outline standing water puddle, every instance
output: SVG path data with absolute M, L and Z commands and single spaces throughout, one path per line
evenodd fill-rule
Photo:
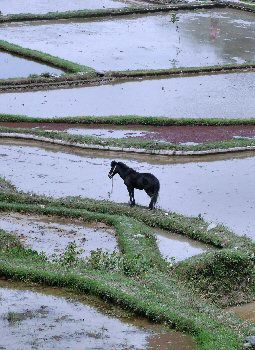
M 10 93 L 0 94 L 0 113 L 27 115 L 35 117 L 41 117 L 86 116 L 132 115 L 159 116 L 182 118 L 186 117 L 199 118 L 250 118 L 255 117 L 254 107 L 255 93 L 255 72 L 240 73 L 204 76 L 198 76 L 136 81 L 107 85 L 68 89 L 19 93 Z M 100 95 L 100 103 L 97 99 Z
M 0 229 L 16 234 L 26 246 L 39 252 L 44 252 L 48 256 L 57 256 L 63 254 L 69 243 L 74 242 L 81 253 L 80 257 L 88 257 L 93 250 L 102 249 L 102 251 L 111 253 L 118 250 L 117 242 L 114 234 L 114 230 L 102 223 L 86 224 L 70 219 L 67 220 L 58 218 L 22 215 L 14 213 L 9 214 L 5 213 L 0 213 Z
M 116 139 L 120 138 L 137 137 L 143 136 L 147 134 L 146 131 L 131 130 L 131 129 L 126 130 L 122 128 L 123 129 L 102 129 L 104 128 L 98 129 L 92 129 L 86 128 L 88 129 L 75 128 L 71 128 L 66 130 L 67 133 L 72 135 L 91 136 L 106 138 L 112 138 Z
M 33 287 L 28 290 L 18 284 L 0 281 L 0 321 L 1 335 L 0 344 L 1 348 L 5 348 L 18 350 L 37 349 L 84 349 L 88 350 L 101 349 L 109 350 L 120 349 L 149 350 L 190 350 L 195 348 L 195 344 L 192 338 L 181 333 L 170 331 L 165 328 L 154 325 L 143 319 L 135 318 L 119 309 L 105 304 L 96 299 L 85 296 L 79 298 L 73 294 L 54 289 Z
M 98 199 L 109 199 L 116 202 L 128 202 L 128 193 L 122 179 L 117 175 L 113 180 L 113 191 L 111 190 L 112 184 L 107 175 L 110 169 L 110 164 L 113 159 L 124 162 L 136 170 L 142 172 L 150 172 L 157 176 L 161 184 L 158 205 L 163 209 L 182 213 L 186 215 L 200 215 L 207 220 L 221 222 L 228 226 L 240 234 L 245 234 L 255 239 L 255 219 L 254 214 L 255 202 L 254 183 L 255 161 L 254 153 L 246 153 L 231 155 L 220 155 L 204 157 L 186 157 L 182 158 L 135 155 L 105 152 L 93 152 L 57 146 L 2 140 L 0 147 L 1 170 L 0 174 L 23 191 L 59 197 L 64 196 L 79 196 Z M 149 198 L 144 191 L 136 190 L 135 195 L 137 203 L 143 205 L 149 205 Z
M 114 0 L 74 0 L 70 1 L 56 0 L 19 0 L 1 0 L 1 7 L 0 9 L 3 14 L 33 13 L 61 12 L 68 11 L 74 11 L 86 9 L 118 8 L 127 6 L 129 2 Z
M 0 79 L 14 78 L 27 77 L 32 74 L 41 75 L 39 74 L 47 73 L 57 75 L 63 73 L 61 70 L 52 68 L 50 66 L 16 56 L 0 51 L 0 68 L 1 66 L 0 75 Z
M 219 9 L 217 10 L 205 10 L 189 12 L 178 12 L 177 16 L 173 16 L 172 13 L 121 18 L 99 20 L 90 22 L 76 20 L 51 23 L 44 22 L 36 23 L 19 23 L 2 25 L 0 29 L 0 38 L 29 48 L 42 51 L 54 55 L 58 52 L 59 57 L 92 67 L 99 70 L 153 69 L 213 65 L 231 63 L 242 63 L 254 61 L 255 49 L 255 38 L 254 17 L 252 13 L 234 10 Z
M 153 231 L 155 232 L 157 239 L 157 243 L 161 254 L 167 261 L 172 262 L 178 262 L 186 259 L 195 255 L 197 255 L 207 251 L 212 250 L 212 247 L 193 240 L 183 236 L 171 233 L 158 229 Z

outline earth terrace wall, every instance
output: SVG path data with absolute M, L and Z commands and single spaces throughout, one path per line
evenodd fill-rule
M 70 64 L 69 74 L 58 77 L 37 77 L 9 79 L 4 79 L 0 80 L 0 91 L 8 93 L 17 91 L 21 92 L 26 91 L 32 91 L 56 89 L 67 87 L 71 88 L 76 87 L 102 85 L 119 82 L 132 81 L 136 79 L 147 78 L 177 77 L 198 75 L 219 74 L 246 72 L 254 71 L 255 63 L 237 64 L 230 64 L 213 66 L 195 67 L 182 67 L 175 69 L 143 70 L 117 71 L 101 72 L 97 72 L 91 68 L 60 59 L 56 58 L 59 62 L 57 61 L 55 66 L 60 68 L 60 65 L 68 67 L 66 63 Z M 50 59 L 43 57 L 45 58 L 44 63 L 52 64 Z M 77 71 L 75 74 L 70 74 L 72 69 Z M 32 56 L 33 56 L 33 50 L 29 50 Z M 37 51 L 35 51 L 35 56 L 37 55 Z

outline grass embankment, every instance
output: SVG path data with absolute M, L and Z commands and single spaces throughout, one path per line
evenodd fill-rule
M 2 231 L 0 235 L 0 275 L 10 279 L 33 282 L 51 286 L 70 288 L 81 293 L 89 293 L 115 303 L 146 317 L 158 323 L 165 323 L 172 327 L 193 335 L 197 341 L 199 349 L 208 350 L 222 349 L 227 350 L 242 349 L 243 337 L 251 332 L 249 326 L 202 299 L 195 292 L 180 281 L 175 273 L 161 258 L 155 244 L 155 239 L 150 233 L 148 228 L 137 221 L 123 216 L 90 212 L 83 210 L 61 207 L 47 206 L 43 204 L 5 203 L 1 202 L 1 210 L 9 210 L 29 213 L 33 212 L 61 216 L 78 217 L 86 221 L 99 220 L 114 225 L 122 252 L 124 263 L 116 263 L 116 256 L 113 256 L 113 261 L 95 266 L 78 259 L 74 265 L 70 265 L 48 262 L 45 257 L 25 248 L 13 237 Z
M 199 152 L 208 152 L 213 151 L 221 153 L 232 151 L 248 150 L 255 147 L 255 139 L 250 138 L 241 138 L 221 141 L 205 142 L 195 145 L 186 145 L 170 143 L 144 139 L 145 138 L 107 138 L 91 136 L 73 135 L 59 131 L 48 131 L 41 129 L 4 127 L 0 127 L 0 133 L 5 134 L 6 137 L 32 139 L 45 142 L 50 142 L 64 144 L 61 142 L 65 142 L 67 146 L 69 145 L 86 148 L 108 150 L 125 152 L 133 152 L 154 153 L 174 155 L 188 155 L 193 152 L 199 154 Z M 226 123 L 228 125 L 241 125 L 238 120 L 236 124 Z M 250 126 L 254 124 L 255 119 L 250 123 Z M 216 121 L 214 125 L 221 125 Z M 188 119 L 186 125 L 192 125 L 192 123 L 188 124 Z M 244 125 L 249 125 L 248 123 L 244 123 Z M 201 125 L 204 125 L 202 120 Z
M 71 124 L 94 125 L 121 125 L 126 126 L 130 125 L 153 126 L 216 126 L 247 125 L 255 125 L 255 113 L 253 118 L 248 118 L 244 119 L 232 118 L 227 119 L 223 118 L 182 118 L 147 116 L 130 115 L 108 116 L 71 116 L 55 118 L 57 117 L 34 117 L 23 115 L 4 114 L 0 112 L 0 122 L 28 122 L 35 123 L 64 123 Z
M 220 73 L 235 71 L 251 70 L 255 68 L 255 62 L 251 63 L 237 64 L 229 64 L 209 66 L 187 67 L 181 67 L 169 69 L 158 69 L 152 70 L 154 69 L 137 70 L 115 71 L 109 71 L 105 73 L 105 77 L 124 78 L 135 78 L 164 76 L 197 74 Z
M 56 12 L 51 12 L 43 14 L 35 14 L 29 13 L 4 15 L 0 16 L 0 23 L 26 21 L 56 20 L 64 19 L 85 18 L 91 19 L 104 17 L 123 16 L 135 14 L 143 14 L 159 12 L 165 12 L 182 10 L 186 10 L 207 9 L 218 7 L 226 7 L 220 3 L 203 2 L 201 3 L 187 3 L 173 4 L 165 6 L 155 5 L 156 6 L 147 5 L 149 6 L 129 7 L 119 8 L 97 9 L 93 10 L 87 9 L 74 11 Z
M 28 49 L 12 43 L 2 40 L 0 40 L 0 50 L 4 51 L 23 57 L 31 59 L 48 64 L 57 68 L 62 69 L 66 72 L 71 73 L 80 73 L 90 77 L 96 76 L 97 74 L 95 70 L 89 67 L 82 65 L 66 60 L 60 58 L 40 51 Z

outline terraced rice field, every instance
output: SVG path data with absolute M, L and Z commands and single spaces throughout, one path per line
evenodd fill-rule
M 0 326 L 3 330 L 0 342 L 0 348 L 20 350 L 35 348 L 56 349 L 213 350 L 236 350 L 251 349 L 254 332 L 254 256 L 255 252 L 254 177 L 255 123 L 254 119 L 255 47 L 254 4 L 239 2 L 175 2 L 160 0 L 123 0 L 27 1 L 4 1 L 0 3 L 0 225 Z M 111 181 L 108 176 L 112 160 L 123 163 L 138 172 L 154 174 L 160 181 L 160 190 L 156 208 L 150 211 L 148 206 L 150 199 L 144 191 L 135 190 L 136 206 L 130 206 L 127 188 L 118 174 Z

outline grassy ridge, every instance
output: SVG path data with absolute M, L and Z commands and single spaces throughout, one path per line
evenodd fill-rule
M 64 70 L 70 73 L 83 73 L 91 77 L 95 76 L 97 75 L 95 70 L 89 67 L 82 65 L 66 60 L 60 58 L 40 51 L 28 49 L 29 48 L 24 48 L 18 45 L 2 40 L 0 40 L 0 50 L 15 54 L 24 57 L 30 58 L 35 60 L 39 62 L 43 62 Z
M 209 224 L 201 218 L 195 217 L 187 217 L 183 215 L 172 212 L 167 212 L 160 210 L 150 211 L 146 208 L 137 206 L 131 207 L 125 204 L 120 204 L 103 200 L 96 200 L 78 197 L 71 197 L 59 199 L 55 199 L 48 197 L 23 193 L 7 189 L 8 190 L 0 192 L 1 210 L 10 210 L 12 204 L 19 203 L 19 205 L 35 205 L 39 206 L 37 210 L 43 213 L 42 208 L 40 210 L 40 205 L 54 206 L 55 210 L 58 210 L 68 216 L 67 208 L 78 211 L 78 217 L 81 209 L 89 212 L 129 217 L 144 223 L 144 224 L 153 228 L 159 228 L 191 238 L 220 248 L 239 249 L 254 252 L 255 246 L 251 239 L 244 236 L 240 237 L 236 235 L 224 226 L 220 225 L 210 228 Z
M 248 70 L 252 70 L 255 66 L 255 61 L 254 63 L 234 64 L 229 64 L 209 66 L 186 67 L 182 67 L 167 69 L 153 69 L 137 70 L 115 71 L 109 71 L 105 73 L 105 77 L 126 78 L 130 78 L 128 77 L 137 78 L 151 76 L 151 77 L 158 76 L 184 75 L 185 74 L 214 73 Z
M 195 145 L 185 145 L 169 143 L 165 143 L 141 138 L 107 138 L 91 136 L 72 135 L 64 132 L 56 131 L 46 131 L 42 129 L 12 128 L 0 127 L 0 133 L 6 133 L 11 135 L 6 137 L 15 137 L 10 134 L 14 133 L 17 138 L 21 135 L 26 135 L 28 139 L 30 135 L 35 137 L 42 137 L 47 139 L 43 142 L 58 141 L 63 141 L 67 143 L 67 146 L 70 142 L 73 145 L 86 145 L 87 148 L 102 146 L 107 152 L 111 146 L 113 150 L 124 151 L 133 150 L 134 152 L 137 150 L 151 151 L 151 153 L 156 153 L 156 151 L 174 151 L 194 152 L 216 150 L 222 153 L 229 150 L 233 151 L 240 148 L 250 150 L 248 149 L 255 146 L 255 139 L 241 138 L 223 141 L 205 142 Z
M 203 3 L 191 3 L 187 4 L 183 3 L 170 5 L 166 6 L 149 6 L 132 7 L 101 9 L 92 10 L 88 9 L 74 11 L 56 12 L 51 12 L 43 14 L 34 14 L 30 13 L 16 14 L 12 14 L 0 16 L 0 23 L 23 21 L 31 21 L 52 20 L 69 19 L 78 18 L 97 18 L 104 17 L 119 16 L 137 14 L 142 14 L 160 12 L 165 12 L 181 10 L 189 10 L 220 7 L 225 7 L 225 5 L 214 3 L 209 3 L 205 2 Z
M 0 112 L 0 122 L 20 122 L 43 123 L 66 123 L 71 124 L 94 125 L 123 125 L 127 126 L 130 125 L 153 126 L 220 126 L 243 125 L 255 125 L 255 113 L 253 118 L 248 118 L 244 119 L 232 118 L 228 119 L 224 118 L 184 118 L 164 117 L 131 115 L 109 116 L 69 116 L 57 118 L 46 117 L 34 117 L 23 115 L 4 114 Z
M 90 293 L 122 306 L 159 323 L 165 323 L 174 328 L 194 335 L 198 343 L 198 348 L 202 350 L 229 349 L 240 350 L 242 345 L 242 337 L 250 332 L 250 328 L 234 317 L 224 313 L 216 307 L 201 300 L 199 296 L 184 285 L 175 276 L 164 269 L 159 269 L 157 254 L 152 257 L 151 253 L 153 247 L 151 237 L 147 235 L 144 238 L 142 251 L 143 259 L 141 266 L 146 266 L 146 270 L 133 270 L 131 275 L 106 271 L 92 270 L 84 266 L 75 268 L 62 266 L 47 261 L 44 257 L 22 247 L 17 243 L 7 247 L 1 241 L 4 236 L 2 231 L 0 235 L 0 276 L 16 280 L 29 281 L 50 286 L 67 287 L 81 293 Z M 121 220 L 120 224 L 124 223 L 124 217 L 120 218 L 82 211 L 71 211 L 67 208 L 63 208 L 61 213 L 57 207 L 31 206 L 15 203 L 4 209 L 26 212 L 36 212 L 54 215 L 77 215 L 89 220 L 105 220 L 112 223 Z M 129 256 L 130 252 L 124 247 L 130 245 L 132 254 L 141 248 L 139 242 L 134 245 L 133 238 L 137 236 L 137 225 L 131 220 L 119 229 L 127 242 L 121 242 L 123 254 L 133 261 L 133 257 Z M 139 232 L 145 229 L 139 226 Z M 154 260 L 154 264 L 147 263 Z M 2 202 L 2 210 L 5 204 Z

